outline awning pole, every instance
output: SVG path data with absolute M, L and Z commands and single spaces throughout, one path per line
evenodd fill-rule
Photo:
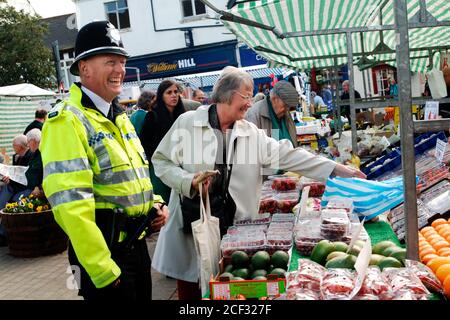
M 349 85 L 350 108 L 350 112 L 352 139 L 352 154 L 357 155 L 358 152 L 357 147 L 357 141 L 356 118 L 356 110 L 354 106 L 355 102 L 354 83 L 353 57 L 353 52 L 352 35 L 349 31 L 346 35 L 347 57 L 348 63 Z
M 411 109 L 412 104 L 411 91 L 411 84 L 408 29 L 407 10 L 406 0 L 394 0 L 394 8 L 396 29 L 396 51 L 398 86 L 399 90 L 398 94 L 398 98 L 400 106 L 400 123 L 401 145 L 403 177 L 404 181 L 403 185 L 404 195 L 404 211 L 406 222 L 406 231 L 407 259 L 418 260 L 419 256 L 418 251 L 418 227 L 417 208 L 416 187 L 415 178 L 416 174 L 415 165 L 414 134 L 414 126 Z

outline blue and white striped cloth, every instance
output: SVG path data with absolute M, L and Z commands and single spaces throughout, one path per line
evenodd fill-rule
M 395 207 L 404 201 L 403 184 L 403 177 L 401 176 L 387 180 L 379 181 L 366 180 L 357 178 L 343 178 L 337 177 L 327 180 L 326 187 L 322 200 L 321 205 L 325 207 L 331 198 L 339 197 L 348 198 L 353 200 L 354 212 L 360 216 L 364 216 L 365 220 L 369 220 Z M 418 181 L 418 177 L 416 177 L 416 184 Z

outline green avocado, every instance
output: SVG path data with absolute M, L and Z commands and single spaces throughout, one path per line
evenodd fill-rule
M 348 245 L 346 243 L 342 242 L 333 242 L 335 249 L 334 247 L 334 251 L 342 252 L 346 252 L 348 248 Z
M 387 267 L 391 267 L 398 268 L 402 267 L 402 263 L 398 260 L 392 257 L 385 257 L 378 263 L 378 267 L 382 270 Z
M 264 276 L 257 276 L 253 278 L 251 279 L 253 280 L 266 280 L 268 279 Z
M 228 264 L 226 267 L 225 265 L 224 272 L 228 272 L 230 273 L 234 270 L 234 266 L 232 264 Z
M 382 254 L 383 251 L 387 248 L 392 246 L 396 246 L 396 244 L 391 241 L 382 241 L 378 243 L 374 245 L 373 245 L 372 249 L 372 253 L 377 254 Z
M 274 274 L 280 276 L 284 276 L 286 272 L 287 271 L 281 268 L 276 268 L 272 270 L 270 274 Z
M 339 256 L 332 259 L 328 261 L 325 265 L 326 268 L 340 268 L 353 269 L 356 261 L 356 257 L 354 255 L 344 254 L 346 255 Z
M 348 255 L 344 252 L 338 251 L 334 251 L 332 252 L 327 256 L 326 260 L 327 262 L 336 257 L 341 256 Z
M 251 260 L 251 264 L 255 270 L 262 269 L 266 269 L 269 264 L 271 259 L 269 253 L 268 253 L 265 251 L 258 251 L 252 256 Z
M 328 240 L 321 240 L 313 249 L 312 253 L 311 254 L 311 260 L 318 263 L 322 265 L 324 265 L 326 261 L 326 257 L 332 252 L 334 251 L 334 244 Z
M 234 251 L 231 256 L 231 264 L 236 268 L 240 268 L 247 267 L 249 263 L 249 259 L 248 254 L 242 251 Z
M 401 251 L 402 249 L 396 246 L 390 246 L 392 247 L 387 247 L 387 248 L 383 250 L 381 254 L 386 257 L 392 256 L 390 255 L 396 252 Z
M 249 269 L 245 268 L 241 268 L 239 269 L 235 269 L 232 273 L 234 277 L 239 277 L 244 279 L 248 279 L 250 274 L 250 273 Z
M 263 269 L 259 269 L 254 271 L 252 272 L 254 273 L 252 273 L 250 278 L 253 279 L 256 277 L 260 277 L 261 276 L 266 277 L 267 275 L 267 271 Z
M 288 265 L 289 260 L 289 256 L 287 252 L 279 250 L 273 253 L 270 261 L 272 265 L 276 268 L 281 268 L 286 270 Z
M 378 265 L 378 264 L 381 260 L 385 258 L 383 255 L 376 254 L 372 254 L 370 260 L 369 265 Z
M 400 248 L 399 250 L 394 252 L 391 255 L 390 253 L 390 257 L 392 257 L 398 260 L 404 264 L 406 257 L 406 249 Z

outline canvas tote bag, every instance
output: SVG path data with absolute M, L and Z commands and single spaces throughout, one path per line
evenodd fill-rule
M 192 233 L 198 261 L 200 283 L 202 295 L 203 297 L 208 291 L 210 278 L 216 275 L 219 271 L 220 247 L 221 235 L 220 237 L 219 219 L 211 215 L 210 203 L 208 193 L 206 193 L 206 208 L 203 202 L 202 187 L 202 183 L 199 184 L 200 204 L 200 219 L 192 222 Z

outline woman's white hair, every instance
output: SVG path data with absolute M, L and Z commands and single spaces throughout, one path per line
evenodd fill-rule
M 253 88 L 253 79 L 250 74 L 236 67 L 229 66 L 224 68 L 213 88 L 212 97 L 212 101 L 216 103 L 230 103 L 232 96 L 235 91 L 240 89 L 242 85 L 246 85 Z
M 31 140 L 33 140 L 37 142 L 40 142 L 41 138 L 41 131 L 38 129 L 37 128 L 30 130 L 26 135 L 28 143 Z

